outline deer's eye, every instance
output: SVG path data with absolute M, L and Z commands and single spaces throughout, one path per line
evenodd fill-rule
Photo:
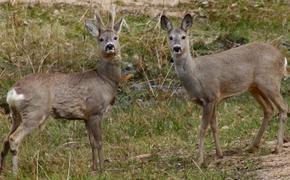
M 170 35 L 169 40 L 173 40 L 173 37 L 171 36 Z
M 99 41 L 102 42 L 105 40 L 102 38 L 100 38 Z
M 119 38 L 115 36 L 114 39 L 115 40 L 117 40 Z
M 186 37 L 187 36 L 182 36 L 182 39 L 185 39 Z

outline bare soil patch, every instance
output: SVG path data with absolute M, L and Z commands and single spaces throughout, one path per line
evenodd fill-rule
M 271 151 L 275 146 L 275 142 L 271 141 L 266 143 L 265 147 L 261 147 L 261 149 L 269 151 L 264 155 L 250 154 L 241 149 L 234 149 L 229 151 L 225 151 L 225 155 L 223 159 L 219 159 L 214 161 L 209 164 L 209 168 L 215 169 L 219 169 L 223 171 L 230 171 L 234 172 L 234 178 L 250 178 L 264 180 L 282 180 L 290 178 L 290 142 L 284 144 L 282 152 L 278 154 L 271 153 Z M 211 155 L 214 156 L 214 154 Z
M 138 14 L 146 14 L 151 16 L 155 16 L 164 10 L 170 9 L 170 11 L 168 11 L 168 15 L 177 16 L 182 16 L 184 11 L 185 13 L 185 8 L 176 8 L 178 5 L 183 4 L 191 3 L 191 0 L 136 0 L 120 0 L 116 1 L 106 0 L 81 0 L 83 1 L 77 0 L 0 0 L 0 3 L 9 2 L 13 4 L 20 3 L 29 3 L 33 4 L 38 3 L 49 5 L 62 3 L 66 4 L 81 5 L 87 6 L 98 7 L 98 9 L 105 10 L 105 11 L 110 9 L 112 4 L 114 4 L 118 7 L 118 11 L 123 11 Z

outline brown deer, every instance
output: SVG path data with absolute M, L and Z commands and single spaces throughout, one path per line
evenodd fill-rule
M 12 155 L 13 173 L 17 175 L 18 166 L 17 160 L 18 148 L 23 138 L 37 128 L 44 124 L 48 117 L 84 120 L 88 134 L 92 150 L 92 160 L 93 162 L 92 169 L 97 171 L 97 158 L 96 154 L 98 151 L 99 167 L 101 171 L 103 168 L 104 160 L 102 148 L 101 120 L 108 107 L 113 104 L 117 91 L 118 86 L 121 76 L 120 60 L 121 60 L 118 35 L 121 29 L 123 18 L 114 23 L 114 13 L 112 11 L 112 22 L 109 26 L 105 27 L 98 13 L 95 15 L 96 20 L 95 25 L 89 20 L 85 22 L 85 26 L 93 37 L 96 38 L 100 55 L 99 64 L 96 69 L 82 73 L 70 74 L 54 73 L 56 74 L 37 74 L 26 76 L 15 84 L 7 94 L 7 102 L 10 108 L 12 117 L 12 127 L 3 145 L 3 149 L 1 153 L 0 166 L 2 170 L 5 157 L 10 149 Z
M 228 97 L 236 96 L 248 90 L 261 106 L 264 113 L 262 124 L 252 144 L 246 149 L 251 152 L 257 149 L 263 134 L 267 127 L 273 115 L 275 106 L 279 111 L 279 125 L 277 145 L 275 149 L 276 153 L 280 151 L 283 143 L 284 129 L 285 123 L 287 119 L 287 112 L 288 106 L 283 99 L 280 92 L 280 85 L 283 75 L 287 73 L 287 62 L 279 51 L 271 45 L 260 43 L 252 43 L 211 55 L 208 55 L 195 58 L 191 57 L 189 39 L 187 32 L 192 25 L 193 20 L 191 15 L 187 14 L 183 19 L 180 27 L 174 28 L 170 20 L 164 14 L 161 18 L 161 28 L 167 32 L 168 36 L 168 42 L 174 62 L 176 72 L 185 88 L 193 100 L 203 107 L 203 112 L 199 136 L 199 151 L 198 156 L 200 165 L 204 165 L 204 145 L 205 133 L 209 124 L 212 131 L 216 149 L 216 155 L 221 158 L 223 155 L 219 142 L 218 125 L 216 118 L 216 110 L 220 101 Z

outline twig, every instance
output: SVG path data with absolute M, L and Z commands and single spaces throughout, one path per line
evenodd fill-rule
M 162 88 L 171 70 L 174 64 L 175 63 L 172 63 L 167 73 L 160 86 L 160 90 Z
M 146 153 L 148 154 L 143 154 L 135 156 L 136 157 L 132 157 L 130 158 L 131 160 L 136 159 L 140 159 L 138 160 L 142 159 L 152 157 L 152 154 L 150 153 Z
M 150 90 L 152 94 L 154 97 L 155 99 L 156 96 L 152 87 L 149 80 L 147 75 L 143 67 L 143 65 L 141 65 L 141 67 L 142 69 L 147 82 Z
M 270 41 L 270 43 L 274 45 L 279 46 L 282 44 L 281 41 L 284 37 L 283 35 L 280 36 Z
M 40 179 L 38 177 L 39 171 L 39 167 L 38 169 L 39 165 L 39 151 L 38 149 L 36 156 L 36 180 Z
M 81 22 L 88 12 L 89 10 L 88 8 L 84 13 L 79 20 L 79 22 Z
M 16 32 L 14 24 L 14 23 L 13 21 L 12 26 L 13 35 L 12 38 L 13 36 L 12 40 L 14 44 L 14 45 L 18 52 L 20 50 L 16 42 Z M 22 74 L 21 69 L 19 65 L 19 61 L 15 62 L 17 63 L 17 69 L 20 77 L 22 77 Z
M 159 54 L 157 48 L 155 49 L 156 53 L 158 65 L 158 68 L 161 69 L 161 66 Z
M 23 44 L 20 44 L 21 49 L 25 54 L 27 57 L 28 62 L 30 65 L 32 69 L 33 73 L 35 73 L 35 70 L 34 65 L 31 58 L 29 54 L 23 46 Z M 16 36 L 16 32 L 14 28 L 15 33 L 14 36 L 15 36 L 14 39 Z M 17 44 L 16 41 L 16 39 L 13 40 L 15 40 L 15 44 Z
M 106 169 L 106 171 L 124 171 L 124 169 L 119 169 L 116 168 L 112 169 Z
M 28 53 L 22 45 L 21 44 L 21 49 L 25 54 L 27 58 L 28 62 L 30 65 L 32 69 L 33 73 L 35 73 L 35 69 L 32 61 L 31 58 Z M 17 49 L 18 49 L 17 46 L 16 39 L 14 39 L 14 42 Z M 16 37 L 16 34 L 15 35 Z
M 192 160 L 196 167 L 198 168 L 202 175 L 206 177 L 206 176 L 198 164 L 193 160 Z
M 164 10 L 161 10 L 163 11 L 159 14 L 157 23 L 156 24 L 154 28 L 155 29 L 160 27 L 161 16 L 164 14 Z
M 39 179 L 38 176 L 39 172 L 39 168 L 38 167 L 40 167 L 43 171 L 45 175 L 47 178 L 47 179 L 51 180 L 50 179 L 43 167 L 39 164 L 39 156 L 40 150 L 38 150 L 33 157 L 34 159 L 36 156 L 36 167 L 37 165 L 36 169 L 37 167 L 36 171 L 36 179 L 38 180 Z
M 0 78 L 2 79 L 3 74 L 4 74 L 6 69 L 2 69 L 4 70 L 0 73 Z
M 43 171 L 47 179 L 51 180 L 44 169 L 40 164 L 38 164 L 39 166 Z
M 176 91 L 181 87 L 177 86 L 176 87 L 173 91 L 170 96 L 171 97 L 178 92 Z
M 123 20 L 123 24 L 126 28 L 128 31 L 129 32 L 131 32 L 130 28 L 125 18 Z
M 30 57 L 27 53 L 28 52 L 24 51 L 25 52 L 28 59 L 28 61 L 32 69 L 33 73 L 35 73 L 35 71 L 34 66 Z
M 40 71 L 42 68 L 43 64 L 46 59 L 50 54 L 51 52 L 54 48 L 50 50 L 46 55 L 42 57 L 40 64 L 38 68 L 38 71 L 36 72 L 40 73 Z
M 67 174 L 67 178 L 65 179 L 69 180 L 70 179 L 70 175 L 71 161 L 71 151 L 69 154 L 69 164 L 67 165 L 69 165 Z

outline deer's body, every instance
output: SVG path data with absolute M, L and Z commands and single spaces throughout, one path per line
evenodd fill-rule
M 187 31 L 192 25 L 192 18 L 188 13 L 184 18 L 179 28 L 174 28 L 168 18 L 164 14 L 161 18 L 161 27 L 168 32 L 168 41 L 174 61 L 176 71 L 183 85 L 189 94 L 191 98 L 203 107 L 203 112 L 199 136 L 199 163 L 204 165 L 204 141 L 207 128 L 210 125 L 215 143 L 217 157 L 223 156 L 219 141 L 218 128 L 218 124 L 216 118 L 216 109 L 220 101 L 228 97 L 239 95 L 246 91 L 250 92 L 263 109 L 264 117 L 262 124 L 253 142 L 247 150 L 252 151 L 258 148 L 262 136 L 268 125 L 268 123 L 273 116 L 275 107 L 279 110 L 280 118 L 278 134 L 278 139 L 276 148 L 276 152 L 280 152 L 283 142 L 284 128 L 287 117 L 288 106 L 284 101 L 280 93 L 280 85 L 283 75 L 287 74 L 287 62 L 276 48 L 270 45 L 261 43 L 252 43 L 215 54 L 193 58 L 191 58 L 189 40 L 187 36 Z
M 201 101 L 221 100 L 225 98 L 237 95 L 263 84 L 267 85 L 267 83 L 280 82 L 284 71 L 284 58 L 278 50 L 270 45 L 259 43 L 252 43 L 215 54 L 193 58 L 189 55 L 181 58 L 175 62 L 176 71 L 183 85 L 191 96 Z M 271 72 L 271 77 L 269 77 L 269 72 Z
M 88 71 L 83 73 L 69 74 L 55 73 L 57 74 L 36 74 L 28 76 L 24 78 L 15 84 L 11 91 L 16 91 L 18 95 L 23 95 L 23 99 L 19 101 L 19 106 L 26 106 L 32 104 L 37 107 L 37 111 L 41 110 L 44 115 L 56 118 L 75 119 L 82 119 L 87 120 L 92 114 L 103 114 L 109 105 L 113 103 L 120 78 L 121 72 L 119 65 L 110 63 L 102 62 L 108 67 L 99 67 L 99 69 Z M 8 96 L 9 101 L 17 101 L 14 97 Z M 106 73 L 102 72 L 103 73 L 97 72 L 104 68 L 107 70 Z M 115 74 L 115 77 L 108 78 L 111 74 Z M 11 105 L 13 102 L 9 102 Z M 32 111 L 29 108 L 28 111 Z
M 100 55 L 99 64 L 95 70 L 88 71 L 83 73 L 69 74 L 56 73 L 52 74 L 38 74 L 30 75 L 17 82 L 7 94 L 7 102 L 11 110 L 12 120 L 12 126 L 8 135 L 4 141 L 0 159 L 0 170 L 3 169 L 4 160 L 9 150 L 11 151 L 12 155 L 13 172 L 17 175 L 18 165 L 17 155 L 18 153 L 18 148 L 23 138 L 37 128 L 41 127 L 45 122 L 49 116 L 57 118 L 84 120 L 88 134 L 92 150 L 93 170 L 97 170 L 97 163 L 102 170 L 104 161 L 102 146 L 101 121 L 104 114 L 108 108 L 114 101 L 121 76 L 120 57 L 120 46 L 118 40 L 118 33 L 120 32 L 123 19 L 122 18 L 115 25 L 114 20 L 114 13 L 112 13 L 112 24 L 111 28 L 105 28 L 99 15 L 96 15 L 96 26 L 90 21 L 86 21 L 86 26 L 88 30 L 97 40 Z M 97 161 L 97 153 L 98 153 L 99 164 Z

